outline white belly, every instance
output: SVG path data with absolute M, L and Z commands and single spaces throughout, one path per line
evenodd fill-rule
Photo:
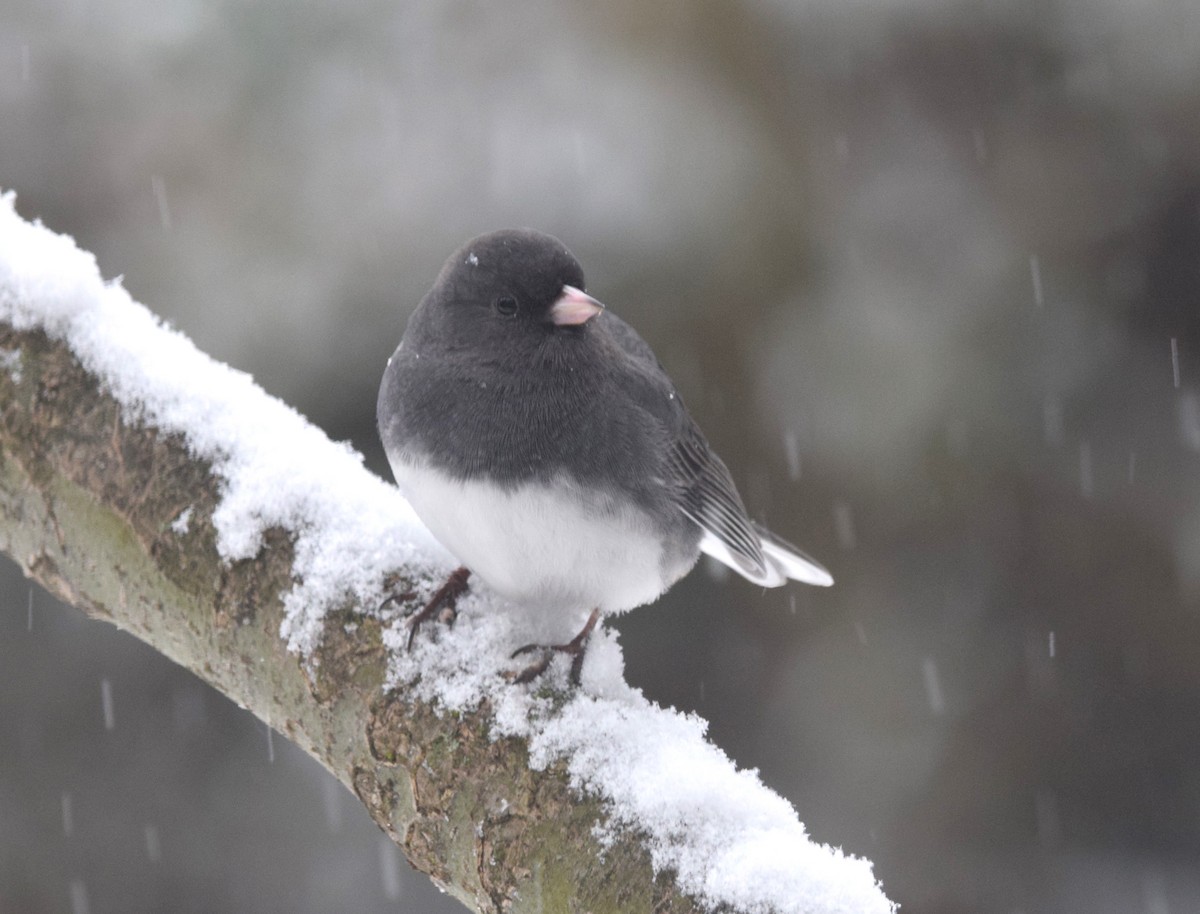
M 607 498 L 563 479 L 549 488 L 526 486 L 509 492 L 487 483 L 455 481 L 425 466 L 397 461 L 392 470 L 408 501 L 436 538 L 460 561 L 495 591 L 517 604 L 539 610 L 589 611 L 597 607 L 607 615 L 650 602 L 690 569 L 691 562 L 676 562 L 665 570 L 662 563 L 663 550 L 645 514 L 630 503 Z

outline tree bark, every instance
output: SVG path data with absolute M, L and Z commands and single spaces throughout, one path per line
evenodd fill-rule
M 207 463 L 190 455 L 181 436 L 161 433 L 129 416 L 80 364 L 68 347 L 38 331 L 18 331 L 0 322 L 0 546 L 46 589 L 93 617 L 115 623 L 190 670 L 295 742 L 351 789 L 414 865 L 473 910 L 481 912 L 693 912 L 701 909 L 678 891 L 669 872 L 655 877 L 641 836 L 629 833 L 602 849 L 592 831 L 606 816 L 600 803 L 571 791 L 562 764 L 533 772 L 522 740 L 488 738 L 489 707 L 466 714 L 444 714 L 401 690 L 383 690 L 386 659 L 378 620 L 349 603 L 327 617 L 320 649 L 309 659 L 290 654 L 279 635 L 283 594 L 292 586 L 292 533 L 274 527 L 256 558 L 228 564 L 219 557 L 211 519 L 222 485 Z M 171 526 L 189 506 L 188 523 L 182 533 Z

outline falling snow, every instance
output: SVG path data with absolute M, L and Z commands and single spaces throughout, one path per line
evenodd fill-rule
M 344 819 L 343 805 L 344 791 L 340 783 L 331 776 L 322 778 L 321 783 L 321 791 L 322 805 L 326 822 L 330 832 L 336 834 L 341 831 Z
M 165 181 L 161 175 L 154 175 L 151 179 L 152 191 L 156 201 L 161 225 L 163 229 L 168 230 L 172 229 L 172 222 L 171 213 L 167 196 Z
M 853 550 L 857 544 L 857 538 L 852 510 L 847 503 L 840 501 L 834 504 L 834 525 L 839 543 L 844 550 Z
M 398 900 L 401 895 L 401 885 L 399 852 L 395 844 L 386 835 L 380 835 L 377 843 L 379 854 L 380 873 L 382 887 L 385 897 L 393 901 Z
M 68 838 L 72 837 L 74 830 L 74 821 L 72 799 L 71 795 L 67 792 L 62 792 L 60 801 L 62 825 L 64 836 Z
M 802 474 L 802 461 L 798 438 L 794 431 L 789 430 L 784 435 L 783 442 L 789 477 L 792 481 L 798 481 Z
M 1044 295 L 1040 259 L 1035 255 L 1029 256 L 1029 268 L 1035 304 L 1039 307 L 1044 306 Z
M 105 729 L 110 731 L 115 728 L 115 715 L 113 703 L 113 697 L 111 681 L 107 678 L 101 679 L 101 702 L 103 718 Z
M 927 657 L 922 662 L 922 673 L 928 705 L 933 714 L 940 715 L 945 711 L 945 701 L 937 665 L 932 658 Z
M 1185 391 L 1178 399 L 1179 432 L 1184 444 L 1193 451 L 1200 451 L 1200 398 L 1193 391 Z
M 79 879 L 72 879 L 69 884 L 69 894 L 72 914 L 90 914 L 90 906 L 86 887 L 83 881 Z
M 152 862 L 160 862 L 162 855 L 161 844 L 159 834 L 157 827 L 151 824 L 147 824 L 144 828 L 144 837 L 147 857 Z

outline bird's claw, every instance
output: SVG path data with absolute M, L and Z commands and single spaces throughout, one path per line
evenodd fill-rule
M 595 609 L 591 613 L 585 626 L 569 643 L 555 645 L 527 644 L 520 647 L 510 655 L 514 659 L 523 654 L 537 651 L 541 651 L 541 657 L 521 671 L 508 674 L 505 677 L 515 684 L 529 683 L 541 676 L 548 668 L 556 652 L 570 655 L 572 659 L 569 675 L 570 684 L 576 686 L 580 685 L 582 667 L 589 638 L 599 618 L 599 609 Z
M 413 614 L 406 620 L 405 625 L 408 629 L 408 636 L 406 640 L 406 650 L 410 650 L 417 631 L 424 622 L 434 618 L 448 626 L 452 626 L 457 617 L 456 601 L 468 589 L 470 572 L 466 567 L 460 567 L 451 573 L 444 583 L 423 608 Z M 404 594 L 389 596 L 380 607 L 382 608 L 392 602 L 399 602 L 416 595 L 411 591 Z
M 511 671 L 504 674 L 505 679 L 515 684 L 525 684 L 533 681 L 542 675 L 548 667 L 554 655 L 554 650 L 546 649 L 538 660 L 519 671 Z M 514 657 L 526 650 L 524 648 L 513 653 Z M 536 645 L 529 645 L 525 647 L 531 649 L 541 647 Z

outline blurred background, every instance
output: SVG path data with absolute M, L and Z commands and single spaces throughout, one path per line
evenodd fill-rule
M 707 717 L 714 740 L 794 803 L 815 838 L 871 858 L 888 894 L 908 912 L 1186 912 L 1200 910 L 1200 60 L 1200 5 L 1183 0 L 717 0 L 499 5 L 472 0 L 403 3 L 7 0 L 0 11 L 0 187 L 17 190 L 19 212 L 73 236 L 136 296 L 215 356 L 245 370 L 388 475 L 372 426 L 376 383 L 407 317 L 452 249 L 481 230 L 525 224 L 559 235 L 584 263 L 590 290 L 650 340 L 758 516 L 831 567 L 837 587 L 763 591 L 702 566 L 656 605 L 618 619 L 630 680 L 654 699 Z M 55 603 L 4 560 L 0 596 L 0 912 L 460 911 L 406 865 L 345 790 L 280 736 L 138 642 Z

